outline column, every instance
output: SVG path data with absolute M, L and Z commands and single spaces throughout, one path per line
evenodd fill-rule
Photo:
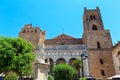
M 55 67 L 56 63 L 56 62 L 54 61 L 53 63 Z
M 83 70 L 84 64 L 82 64 L 82 67 L 80 69 L 80 75 L 78 76 L 83 77 L 84 75 L 84 71 Z M 83 61 L 80 55 L 80 59 L 83 63 Z
M 82 77 L 82 67 L 80 70 L 80 77 Z
M 67 64 L 69 64 L 69 60 L 67 58 L 66 63 Z
M 84 63 L 84 69 L 83 67 L 84 71 L 84 76 L 90 76 L 89 71 L 89 69 L 88 58 L 85 59 L 83 65 Z

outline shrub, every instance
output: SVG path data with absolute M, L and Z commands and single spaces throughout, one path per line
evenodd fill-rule
M 87 80 L 85 79 L 87 78 L 84 77 L 80 78 L 80 80 Z
M 52 75 L 48 75 L 48 80 L 54 80 L 54 77 Z
M 70 66 L 70 65 L 63 63 L 56 65 L 53 70 L 54 70 L 54 80 L 73 80 L 77 74 L 77 70 Z
M 6 76 L 4 80 L 18 80 L 18 78 L 17 74 L 16 74 L 12 72 L 10 73 Z

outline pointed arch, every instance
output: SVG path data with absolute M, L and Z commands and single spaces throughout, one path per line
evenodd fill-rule
M 92 30 L 98 30 L 96 25 L 94 24 L 93 23 Z
M 90 17 L 91 21 L 93 18 L 91 14 Z
M 73 66 L 73 62 L 77 59 L 75 58 L 71 58 L 69 61 L 69 65 Z
M 58 60 L 57 58 L 56 64 L 62 63 L 66 63 L 66 60 L 63 58 L 59 58 Z
M 25 30 L 23 30 L 23 33 L 25 33 Z

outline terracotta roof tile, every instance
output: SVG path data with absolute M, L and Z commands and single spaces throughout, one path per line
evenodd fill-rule
M 59 35 L 56 37 L 52 39 L 48 39 L 45 41 L 45 45 L 75 45 L 82 44 L 82 39 L 80 38 L 75 38 L 71 36 L 64 34 L 60 34 L 62 35 Z

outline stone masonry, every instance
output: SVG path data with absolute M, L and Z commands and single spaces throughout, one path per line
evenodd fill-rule
M 87 55 L 88 55 L 87 59 L 84 61 L 83 59 L 83 69 L 80 69 L 80 77 L 85 76 L 90 76 L 104 80 L 107 78 L 112 76 L 115 75 L 115 71 L 113 62 L 112 53 L 113 47 L 111 38 L 109 30 L 105 30 L 104 27 L 101 14 L 99 8 L 98 6 L 96 9 L 88 9 L 84 8 L 83 21 L 83 26 L 84 30 L 82 38 L 75 38 L 71 36 L 67 35 L 63 33 L 54 38 L 50 39 L 45 39 L 45 31 L 41 31 L 39 27 L 32 27 L 32 25 L 30 24 L 25 25 L 25 26 L 21 31 L 18 36 L 30 42 L 34 45 L 36 49 L 40 45 L 44 47 L 44 53 L 40 53 L 43 55 L 45 62 L 50 62 L 50 70 L 49 74 L 53 74 L 52 70 L 55 64 L 57 64 L 61 62 L 64 62 L 68 64 L 72 64 L 69 62 L 71 62 L 78 58 L 82 60 L 82 54 Z
M 120 42 L 118 42 L 118 43 L 114 45 L 112 52 L 114 63 L 114 64 L 116 75 L 120 75 Z
M 98 78 L 102 78 L 104 80 L 108 77 L 115 75 L 114 64 L 113 65 L 112 52 L 112 42 L 109 30 L 104 30 L 104 28 L 103 24 L 102 19 L 99 8 L 97 7 L 96 9 L 88 10 L 85 8 L 84 11 L 83 20 L 84 28 L 83 39 L 82 37 L 83 41 L 83 44 L 87 44 L 86 45 L 88 49 L 89 56 L 88 59 L 89 57 L 89 62 L 90 72 L 91 76 Z

